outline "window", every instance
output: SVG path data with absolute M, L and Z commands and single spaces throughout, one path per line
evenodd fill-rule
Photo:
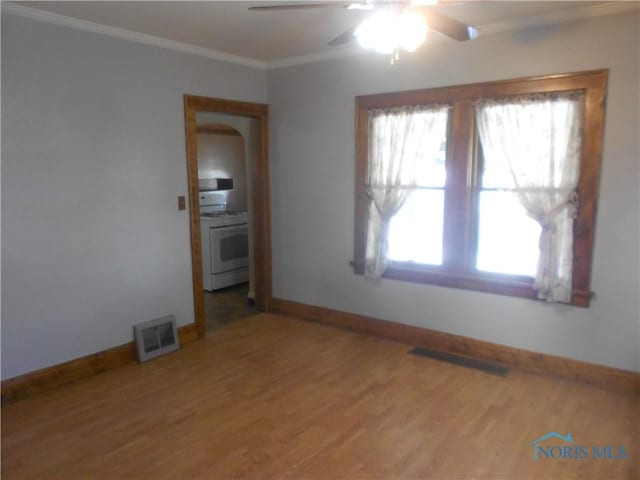
M 590 296 L 590 275 L 598 181 L 601 157 L 607 70 L 356 97 L 356 212 L 354 266 L 355 273 L 533 298 L 541 298 L 588 307 Z

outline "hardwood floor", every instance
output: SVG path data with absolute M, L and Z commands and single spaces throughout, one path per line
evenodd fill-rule
M 408 345 L 275 315 L 263 314 L 240 320 L 208 333 L 203 340 L 191 343 L 179 351 L 144 364 L 126 366 L 2 408 L 2 478 L 252 478 L 386 478 L 481 479 L 568 478 L 637 479 L 639 474 L 639 397 L 602 390 L 587 385 L 516 371 L 504 378 L 410 354 Z M 624 446 L 627 459 L 533 459 L 532 441 L 552 430 L 564 435 L 570 432 L 577 446 Z M 563 445 L 550 438 L 545 445 Z

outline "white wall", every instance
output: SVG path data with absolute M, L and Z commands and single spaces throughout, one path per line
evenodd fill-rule
M 187 194 L 183 99 L 184 93 L 265 103 L 266 97 L 266 72 L 12 16 L 2 13 L 2 375 L 4 379 L 132 341 L 132 324 L 173 313 L 181 326 L 194 321 L 193 309 L 188 211 L 177 211 L 177 196 Z
M 481 37 L 469 43 L 443 42 L 426 46 L 421 53 L 402 56 L 399 63 L 390 67 L 387 57 L 370 55 L 269 71 L 269 100 L 271 116 L 271 158 L 272 164 L 274 296 L 458 334 L 507 345 L 632 370 L 640 370 L 639 287 L 639 59 L 639 21 L 637 12 Z M 590 308 L 552 305 L 525 299 L 388 280 L 375 284 L 353 274 L 349 265 L 353 252 L 354 208 L 354 96 L 359 95 L 601 68 L 610 68 L 610 75 L 601 192 L 597 222 L 592 288 L 597 294 Z
M 220 197 L 226 203 L 229 210 L 247 211 L 247 203 L 245 153 L 245 143 L 241 135 L 201 133 L 197 135 L 198 179 L 213 178 L 233 178 L 233 189 L 219 192 Z

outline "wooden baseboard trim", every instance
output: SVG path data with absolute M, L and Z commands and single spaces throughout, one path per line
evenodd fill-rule
M 130 342 L 83 357 L 8 379 L 1 382 L 1 404 L 5 405 L 76 381 L 85 378 L 137 361 L 137 356 L 135 342 Z M 177 328 L 181 346 L 190 343 L 198 338 L 195 323 Z
M 412 345 L 492 361 L 530 372 L 554 376 L 581 382 L 608 389 L 629 393 L 640 394 L 640 373 L 603 366 L 557 356 L 534 352 L 427 329 L 345 312 L 274 298 L 272 302 L 272 312 L 298 318 L 317 322 L 398 341 Z

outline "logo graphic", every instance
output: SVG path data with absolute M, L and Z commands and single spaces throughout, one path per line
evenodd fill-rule
M 534 461 L 547 458 L 555 460 L 564 459 L 579 460 L 592 459 L 615 460 L 623 460 L 627 458 L 627 454 L 624 446 L 598 445 L 586 446 L 577 444 L 572 438 L 570 431 L 564 436 L 554 431 L 546 434 L 538 438 L 529 444 L 533 446 L 533 455 Z M 550 439 L 556 439 L 552 443 Z
M 540 446 L 539 448 L 538 444 L 550 438 L 556 437 L 566 442 L 571 444 L 575 444 L 571 437 L 570 431 L 565 437 L 561 435 L 556 432 L 550 432 L 546 434 L 533 441 L 530 445 L 533 445 L 534 449 L 534 459 L 536 462 L 539 458 L 539 451 L 546 455 L 546 452 L 544 451 L 544 447 Z M 567 446 L 570 451 L 571 447 Z M 555 448 L 560 448 L 559 446 Z

